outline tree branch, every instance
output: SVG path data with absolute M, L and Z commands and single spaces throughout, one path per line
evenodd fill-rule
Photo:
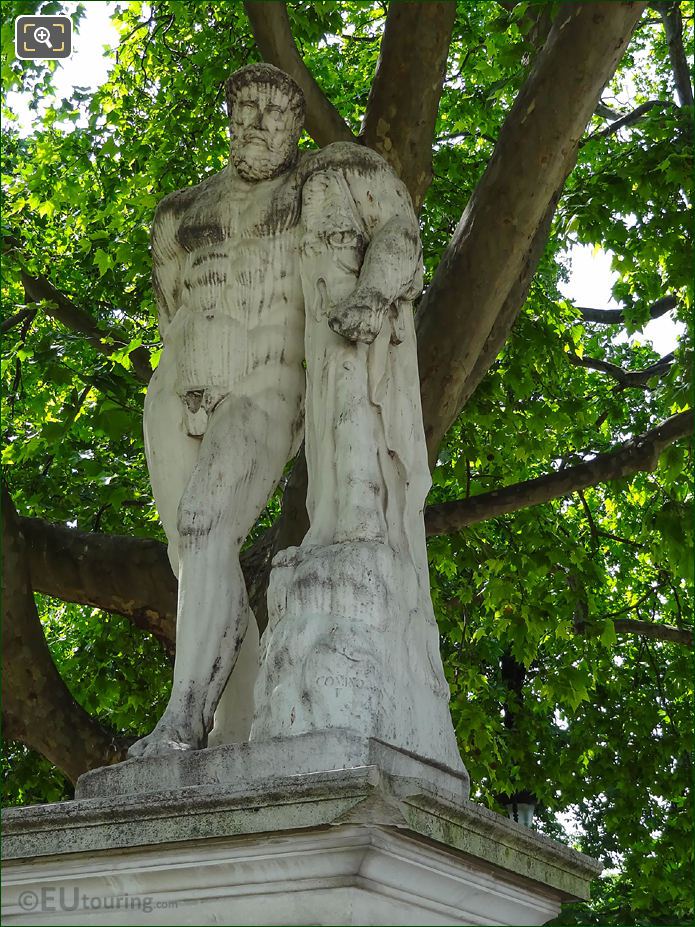
M 692 433 L 694 413 L 690 410 L 675 415 L 643 435 L 621 445 L 609 452 L 597 455 L 590 461 L 533 479 L 457 501 L 430 505 L 425 512 L 425 526 L 428 535 L 450 534 L 470 525 L 531 506 L 541 504 L 604 482 L 655 469 L 660 455 L 670 444 Z
M 670 369 L 674 359 L 673 351 L 654 364 L 640 370 L 631 371 L 606 361 L 589 357 L 580 357 L 575 354 L 568 354 L 567 359 L 572 365 L 600 371 L 607 374 L 617 381 L 624 387 L 631 387 L 648 388 L 649 380 L 665 375 Z
M 27 302 L 45 302 L 44 311 L 48 316 L 55 319 L 68 328 L 85 336 L 88 342 L 100 353 L 110 356 L 115 350 L 114 345 L 107 343 L 104 339 L 111 336 L 118 347 L 129 343 L 119 335 L 103 331 L 89 313 L 79 308 L 67 297 L 55 288 L 44 275 L 32 276 L 22 269 L 21 276 L 26 296 Z M 152 376 L 149 354 L 146 348 L 139 346 L 129 354 L 135 376 L 146 384 Z
M 657 2 L 652 4 L 658 11 L 662 19 L 667 40 L 670 60 L 675 82 L 676 92 L 680 106 L 684 108 L 689 108 L 693 106 L 693 92 L 690 68 L 683 44 L 683 23 L 679 2 Z
M 600 116 L 610 121 L 620 118 L 620 114 L 612 109 L 602 101 L 599 102 L 596 108 L 596 115 Z
M 490 332 L 462 388 L 460 399 L 462 407 L 467 403 L 502 349 L 525 303 L 537 265 L 545 248 L 560 194 L 552 198 L 545 216 L 531 242 L 518 277 L 512 286 L 497 316 Z
M 178 583 L 169 563 L 166 545 L 158 540 L 80 531 L 34 517 L 19 517 L 19 523 L 25 542 L 32 587 L 35 591 L 67 601 L 90 606 L 128 618 L 134 625 L 156 637 L 171 658 L 175 651 L 176 622 Z M 275 543 L 279 527 L 273 526 L 242 554 L 241 560 L 250 601 L 262 632 L 267 622 L 265 591 L 272 557 L 279 548 Z M 286 524 L 296 525 L 296 519 L 287 517 Z M 283 548 L 293 542 L 282 539 Z
M 174 651 L 177 597 L 177 582 L 169 563 L 165 545 L 156 540 L 117 535 L 84 532 L 36 518 L 20 518 L 21 529 L 26 541 L 32 586 L 35 591 L 68 601 L 91 606 L 127 617 L 138 627 L 154 635 L 172 656 Z
M 542 253 L 535 240 L 576 159 L 579 139 L 597 106 L 602 89 L 614 71 L 645 4 L 600 2 L 588 4 L 561 4 L 547 40 L 504 123 L 491 160 L 469 202 L 420 307 L 417 322 L 424 421 L 431 461 L 435 459 L 440 441 L 461 410 L 480 355 L 512 290 L 525 293 L 518 281 L 525 276 L 532 254 Z
M 26 553 L 35 590 L 65 600 L 93 606 L 128 617 L 134 624 L 156 636 L 171 654 L 174 649 L 177 583 L 169 565 L 165 545 L 159 541 L 82 532 L 35 518 L 19 518 L 22 534 L 26 539 Z M 587 462 L 546 476 L 458 501 L 429 506 L 425 514 L 427 535 L 452 533 L 472 524 L 557 498 L 592 485 L 655 467 L 659 454 L 672 442 L 691 433 L 692 411 L 675 416 L 641 437 Z M 267 623 L 265 595 L 272 557 L 276 551 L 300 542 L 308 526 L 305 504 L 306 465 L 301 451 L 285 492 L 281 518 L 241 555 L 250 602 L 261 632 Z
M 380 48 L 380 54 L 369 96 L 360 136 L 361 141 L 378 152 L 389 162 L 408 188 L 416 210 L 419 211 L 432 178 L 432 147 L 434 131 L 446 68 L 448 50 L 456 14 L 456 4 L 446 0 L 438 2 L 390 2 Z
M 35 607 L 26 555 L 25 541 L 11 500 L 4 486 L 2 490 L 3 551 L 3 623 L 2 630 L 3 662 L 2 685 L 3 721 L 6 737 L 19 740 L 45 756 L 68 776 L 73 783 L 87 769 L 120 761 L 125 758 L 126 740 L 114 738 L 77 704 L 66 686 L 51 657 Z
M 656 640 L 677 643 L 692 647 L 693 643 L 693 632 L 686 629 L 681 629 L 674 626 L 658 624 L 634 619 L 618 619 L 613 621 L 616 633 L 634 634 Z
M 648 112 L 655 108 L 666 108 L 674 104 L 664 101 L 656 100 L 652 100 L 644 103 L 631 112 L 617 119 L 607 127 L 590 135 L 590 139 L 610 136 L 622 129 L 638 123 Z
M 626 320 L 622 309 L 590 309 L 585 306 L 577 306 L 577 310 L 581 315 L 585 322 L 593 322 L 599 325 L 624 325 Z M 656 319 L 677 307 L 678 301 L 675 296 L 663 296 L 649 307 L 649 319 Z
M 277 0 L 245 0 L 244 5 L 252 27 L 256 43 L 264 59 L 289 74 L 302 89 L 306 102 L 306 129 L 318 145 L 322 147 L 336 141 L 355 141 L 354 135 L 337 110 L 325 95 L 303 61 L 293 38 L 285 3 Z
M 37 312 L 36 308 L 32 306 L 27 306 L 12 316 L 4 320 L 0 326 L 0 334 L 5 334 L 13 328 L 27 320 L 33 320 Z
M 608 310 L 597 309 L 585 307 L 577 307 L 577 310 L 581 315 L 584 321 L 599 324 L 624 324 L 626 320 L 622 309 Z M 674 295 L 667 295 L 654 302 L 650 307 L 649 312 L 650 319 L 656 319 L 677 307 L 678 301 Z

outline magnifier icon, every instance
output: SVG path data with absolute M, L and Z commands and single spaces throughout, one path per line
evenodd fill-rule
M 52 50 L 52 45 L 50 41 L 50 33 L 49 29 L 43 26 L 38 26 L 34 32 L 34 39 L 35 41 L 45 45 Z

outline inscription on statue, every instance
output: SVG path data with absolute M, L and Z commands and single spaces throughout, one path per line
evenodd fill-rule
M 343 675 L 334 676 L 317 676 L 316 681 L 317 685 L 339 689 L 340 688 L 353 688 L 362 689 L 365 685 L 365 681 L 358 677 L 351 677 Z

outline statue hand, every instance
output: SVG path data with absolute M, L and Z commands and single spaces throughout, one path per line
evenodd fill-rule
M 375 340 L 382 326 L 388 302 L 374 290 L 360 293 L 356 291 L 346 298 L 338 302 L 330 311 L 328 322 L 330 329 L 352 342 L 371 343 Z

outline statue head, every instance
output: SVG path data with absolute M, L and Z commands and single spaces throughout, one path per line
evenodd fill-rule
M 236 72 L 226 81 L 226 96 L 231 132 L 231 160 L 238 173 L 248 181 L 266 180 L 280 175 L 290 167 L 297 157 L 297 145 L 303 126 L 305 107 L 303 92 L 293 79 L 274 66 L 264 63 L 248 65 Z

